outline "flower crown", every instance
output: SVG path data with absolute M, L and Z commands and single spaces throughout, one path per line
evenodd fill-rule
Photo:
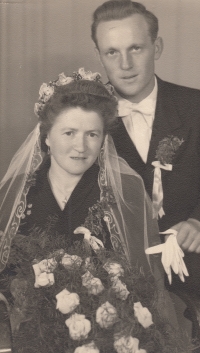
M 37 104 L 36 102 L 34 108 L 34 112 L 38 118 L 39 114 L 43 109 L 46 103 L 51 97 L 54 93 L 54 90 L 56 86 L 62 86 L 70 83 L 71 82 L 81 80 L 85 80 L 94 81 L 102 83 L 107 90 L 112 96 L 114 90 L 112 85 L 108 84 L 104 85 L 101 80 L 101 76 L 99 72 L 93 73 L 90 71 L 85 71 L 85 69 L 84 68 L 80 68 L 77 72 L 73 72 L 72 76 L 70 76 L 66 77 L 64 73 L 62 73 L 58 75 L 58 79 L 49 82 L 49 84 L 45 83 L 42 84 L 39 91 L 39 98 Z

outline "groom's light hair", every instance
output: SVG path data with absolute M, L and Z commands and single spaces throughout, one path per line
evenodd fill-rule
M 91 28 L 91 36 L 97 48 L 98 48 L 98 43 L 96 34 L 99 23 L 114 20 L 120 20 L 131 16 L 134 14 L 141 14 L 145 19 L 149 27 L 149 32 L 152 42 L 156 40 L 158 33 L 158 20 L 156 16 L 152 12 L 148 11 L 144 5 L 140 3 L 127 0 L 111 0 L 104 3 L 98 7 L 95 11 L 93 15 L 93 22 Z

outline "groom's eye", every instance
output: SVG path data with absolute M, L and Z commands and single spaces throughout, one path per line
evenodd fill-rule
M 110 50 L 107 54 L 107 55 L 112 56 L 116 54 L 117 53 L 116 50 Z

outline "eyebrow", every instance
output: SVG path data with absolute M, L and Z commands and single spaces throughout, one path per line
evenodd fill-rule
M 63 131 L 68 130 L 75 131 L 75 132 L 79 130 L 68 126 L 65 127 L 61 129 L 63 130 L 60 131 L 65 132 Z M 84 131 L 88 133 L 95 132 L 101 133 L 102 131 L 98 129 L 92 129 L 90 130 Z
M 90 133 L 91 132 L 96 132 L 101 133 L 101 130 L 97 129 L 92 129 L 94 130 L 90 130 L 86 131 Z
M 127 49 L 129 50 L 135 47 L 141 47 L 145 45 L 142 43 L 134 43 L 130 45 Z M 116 47 L 109 47 L 104 50 L 107 51 L 113 50 L 117 51 L 120 50 Z

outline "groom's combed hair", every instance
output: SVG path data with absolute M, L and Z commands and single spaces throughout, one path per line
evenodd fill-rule
M 102 119 L 105 133 L 110 132 L 116 122 L 117 110 L 117 102 L 115 97 L 111 95 L 102 83 L 90 80 L 76 80 L 78 81 L 73 81 L 65 85 L 55 87 L 54 93 L 45 105 L 43 110 L 40 112 L 39 119 L 41 123 L 40 132 L 41 130 L 41 135 L 42 149 L 46 152 L 46 145 L 44 142 L 47 135 L 54 123 L 57 117 L 63 110 L 73 108 L 81 108 L 87 111 L 93 111 L 99 114 Z
M 114 20 L 121 20 L 128 17 L 132 16 L 134 14 L 141 14 L 146 20 L 149 27 L 149 32 L 152 42 L 156 40 L 158 33 L 158 20 L 156 16 L 152 12 L 148 11 L 144 5 L 140 3 L 127 0 L 111 0 L 104 3 L 98 7 L 95 11 L 93 15 L 93 22 L 91 28 L 91 35 L 94 42 L 98 49 L 98 43 L 96 34 L 99 23 Z

